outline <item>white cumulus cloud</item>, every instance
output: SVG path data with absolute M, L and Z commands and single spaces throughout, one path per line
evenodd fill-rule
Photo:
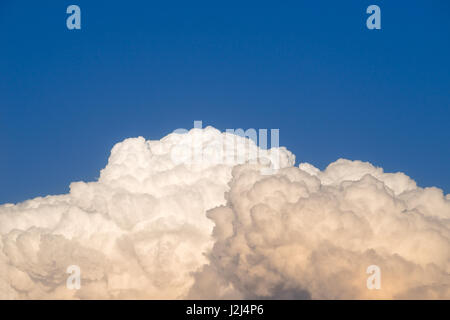
M 115 145 L 111 152 L 108 164 L 101 172 L 97 182 L 75 182 L 70 184 L 70 194 L 32 199 L 16 205 L 8 204 L 0 206 L 0 298 L 36 299 L 41 298 L 141 298 L 160 299 L 185 297 L 194 280 L 191 274 L 208 261 L 204 254 L 212 247 L 213 241 L 211 234 L 214 223 L 205 216 L 208 210 L 225 203 L 224 193 L 228 188 L 232 167 L 255 154 L 258 148 L 253 141 L 233 135 L 222 133 L 211 127 L 203 129 L 193 129 L 185 134 L 172 133 L 160 140 L 146 140 L 142 137 L 129 139 Z M 81 290 L 66 289 L 66 267 L 77 264 L 81 270 Z M 295 160 L 292 154 L 284 148 L 280 148 L 281 166 L 292 166 Z M 243 151 L 247 158 L 239 159 L 233 154 L 236 148 Z M 179 152 L 189 150 L 191 156 L 186 159 L 186 153 Z
M 159 140 L 128 139 L 114 146 L 107 165 L 101 172 L 97 182 L 72 182 L 69 194 L 36 198 L 17 204 L 0 205 L 0 299 L 47 299 L 136 298 L 157 299 L 206 298 L 450 298 L 450 197 L 437 188 L 419 188 L 413 180 L 401 173 L 384 173 L 382 169 L 360 161 L 338 160 L 322 171 L 307 163 L 294 167 L 295 156 L 283 147 L 278 150 L 280 170 L 273 174 L 265 174 L 260 163 L 244 164 L 259 154 L 271 161 L 271 153 L 259 149 L 252 140 L 223 133 L 210 127 L 203 129 L 193 129 L 185 134 L 173 133 Z M 81 289 L 69 290 L 66 286 L 66 268 L 75 264 L 81 269 Z M 366 285 L 368 265 L 379 265 L 382 277 L 380 290 L 368 290 Z M 245 157 L 237 157 L 238 150 L 243 150 Z
M 278 173 L 270 176 L 261 176 L 257 167 L 245 165 L 235 167 L 227 196 L 227 204 L 210 210 L 207 215 L 216 223 L 213 233 L 215 241 L 214 248 L 209 254 L 210 263 L 196 275 L 197 281 L 190 293 L 191 298 L 199 298 L 208 290 L 215 299 L 230 295 L 236 298 L 333 299 L 406 299 L 450 299 L 450 197 L 437 188 L 418 188 L 413 180 L 401 173 L 388 174 L 368 163 L 340 159 L 321 171 L 309 164 L 281 169 Z M 372 265 L 379 266 L 381 273 L 381 290 L 369 290 L 366 285 L 367 278 L 366 269 Z M 221 288 L 217 289 L 211 284 L 220 279 Z

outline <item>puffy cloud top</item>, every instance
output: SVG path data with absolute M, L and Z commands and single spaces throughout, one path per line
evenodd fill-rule
M 214 248 L 209 255 L 210 264 L 197 274 L 198 282 L 191 290 L 191 297 L 200 297 L 202 292 L 211 290 L 211 280 L 220 278 L 224 288 L 232 284 L 232 289 L 222 289 L 223 293 L 248 298 L 303 298 L 326 299 L 417 298 L 450 298 L 450 203 L 448 195 L 444 197 L 442 191 L 436 188 L 419 189 L 414 182 L 402 173 L 388 174 L 366 162 L 342 160 L 330 164 L 323 172 L 308 164 L 283 169 L 271 176 L 261 176 L 257 168 L 250 166 L 238 166 L 234 168 L 226 205 L 209 210 L 208 215 L 215 223 L 213 234 L 215 241 Z M 381 273 L 381 290 L 367 290 L 366 279 L 370 276 L 365 272 L 370 265 L 379 266 Z
M 368 163 L 339 159 L 322 171 L 306 163 L 294 168 L 295 156 L 284 148 L 266 151 L 258 148 L 252 140 L 220 132 L 213 128 L 193 129 L 185 134 L 173 133 L 160 140 L 128 139 L 114 146 L 107 165 L 101 172 L 97 182 L 72 182 L 69 194 L 32 199 L 15 205 L 0 205 L 0 298 L 38 299 L 43 298 L 82 299 L 99 298 L 368 298 L 449 298 L 450 248 L 450 197 L 437 188 L 418 188 L 413 180 L 401 173 L 386 173 Z M 368 265 L 379 265 L 382 276 L 382 290 L 367 290 L 366 284 Z M 66 289 L 67 269 L 71 264 L 81 268 L 81 290 Z M 269 175 L 262 170 L 273 162 L 273 154 L 279 156 L 280 171 Z
M 191 273 L 208 261 L 204 255 L 212 245 L 211 233 L 213 224 L 206 216 L 206 211 L 219 205 L 225 204 L 224 194 L 228 189 L 232 167 L 250 157 L 258 148 L 253 141 L 238 136 L 222 133 L 211 127 L 203 129 L 193 129 L 185 134 L 173 133 L 157 141 L 146 141 L 143 137 L 128 139 L 113 146 L 107 167 L 103 169 L 97 182 L 77 182 L 70 184 L 70 194 L 32 199 L 16 205 L 8 204 L 0 206 L 0 298 L 183 298 L 194 281 Z M 67 290 L 66 285 L 66 267 L 77 264 L 81 269 L 82 285 L 80 290 Z M 280 148 L 281 166 L 292 166 L 295 160 L 292 154 L 284 148 Z M 249 157 L 241 159 L 236 156 L 236 150 Z

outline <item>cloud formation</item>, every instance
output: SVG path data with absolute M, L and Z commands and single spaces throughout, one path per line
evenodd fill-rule
M 340 159 L 321 171 L 309 164 L 281 169 L 278 173 L 270 176 L 261 176 L 256 166 L 236 166 L 233 170 L 226 205 L 212 209 L 207 214 L 215 223 L 213 234 L 215 241 L 213 249 L 209 256 L 210 264 L 197 274 L 197 281 L 190 293 L 192 298 L 201 297 L 202 293 L 213 288 L 212 283 L 218 278 L 227 286 L 233 288 L 225 292 L 244 298 L 325 299 L 363 299 L 450 298 L 450 197 L 437 188 L 419 189 L 412 180 L 402 173 L 388 174 L 368 163 Z M 365 272 L 370 265 L 377 265 L 381 271 L 381 290 L 367 290 L 366 279 L 370 276 Z M 221 298 L 220 290 L 216 290 L 215 298 Z
M 317 299 L 360 298 L 450 298 L 450 197 L 437 188 L 418 188 L 413 180 L 401 173 L 384 173 L 382 169 L 360 161 L 338 160 L 321 171 L 306 162 L 294 168 L 295 156 L 284 148 L 278 149 L 280 170 L 272 175 L 263 174 L 261 163 L 245 164 L 243 160 L 262 152 L 252 140 L 222 133 L 210 127 L 203 129 L 193 129 L 185 134 L 171 134 L 160 140 L 128 139 L 114 146 L 107 165 L 96 182 L 75 182 L 70 185 L 70 194 L 33 199 L 14 205 L 0 205 L 0 299 L 143 298 L 152 299 L 205 298 Z M 366 289 L 366 267 L 378 264 L 382 273 L 382 290 Z M 66 286 L 68 265 L 79 265 L 81 270 L 81 290 L 68 290 Z M 243 149 L 247 157 L 239 158 L 234 152 Z M 192 151 L 191 157 L 183 158 L 186 148 Z
M 72 298 L 141 298 L 160 299 L 185 297 L 194 280 L 192 273 L 208 261 L 204 255 L 213 245 L 211 234 L 213 222 L 206 217 L 207 210 L 226 203 L 224 195 L 228 188 L 232 167 L 253 155 L 258 148 L 252 140 L 220 132 L 212 127 L 202 129 L 193 129 L 185 134 L 173 133 L 157 141 L 146 141 L 143 137 L 128 139 L 114 146 L 107 165 L 101 172 L 97 182 L 77 182 L 70 184 L 70 194 L 32 199 L 16 205 L 8 204 L 0 206 L 0 299 Z M 66 289 L 66 268 L 70 265 L 78 265 L 81 269 L 81 289 L 77 291 Z M 281 166 L 292 166 L 295 160 L 293 155 L 284 148 L 279 148 Z M 241 150 L 246 157 L 240 158 L 235 156 L 235 149 Z M 222 147 L 223 151 L 218 159 L 216 150 Z M 180 157 L 186 155 L 185 150 L 191 150 L 190 157 Z

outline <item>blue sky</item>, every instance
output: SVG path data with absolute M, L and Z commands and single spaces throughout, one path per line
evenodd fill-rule
M 298 161 L 311 163 L 321 168 L 341 157 L 369 161 L 389 172 L 403 171 L 417 181 L 420 186 L 437 186 L 450 193 L 450 128 L 450 3 L 446 1 L 257 1 L 129 1 L 117 3 L 109 1 L 15 1 L 1 0 L 0 12 L 0 203 L 21 201 L 33 197 L 67 192 L 70 181 L 94 181 L 107 162 L 111 146 L 125 138 L 139 136 L 158 140 L 177 128 L 192 128 L 194 119 L 222 130 L 228 128 L 280 128 L 280 143 L 296 154 Z M 66 7 L 71 4 L 80 5 L 82 13 L 82 30 L 70 32 L 66 27 Z M 381 7 L 382 30 L 367 30 L 365 10 L 372 3 Z

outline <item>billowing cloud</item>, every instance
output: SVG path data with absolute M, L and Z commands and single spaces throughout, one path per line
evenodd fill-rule
M 308 163 L 294 168 L 295 157 L 285 148 L 278 149 L 280 171 L 268 176 L 262 168 L 264 161 L 243 163 L 259 154 L 272 161 L 271 153 L 259 149 L 251 140 L 222 133 L 209 126 L 205 129 L 193 129 L 185 134 L 171 134 L 160 140 L 128 139 L 114 146 L 107 165 L 96 182 L 75 182 L 70 185 L 70 194 L 33 199 L 14 205 L 0 205 L 0 298 L 40 299 L 45 298 L 147 298 L 151 299 L 182 298 L 296 298 L 449 298 L 450 248 L 450 197 L 437 188 L 418 188 L 413 180 L 401 173 L 390 174 L 367 163 L 339 159 L 322 172 Z M 376 264 L 381 270 L 381 290 L 367 290 L 366 285 L 366 268 Z M 77 290 L 66 289 L 67 269 L 71 265 L 78 265 L 81 271 L 81 288 Z
M 191 290 L 190 296 L 197 299 L 209 290 L 214 298 L 221 298 L 222 292 L 243 298 L 330 299 L 412 298 L 417 299 L 433 298 L 450 299 L 450 197 L 437 188 L 418 188 L 412 180 L 402 173 L 388 174 L 368 163 L 340 159 L 321 171 L 309 164 L 281 169 L 278 173 L 270 176 L 261 176 L 257 167 L 245 165 L 234 167 L 226 205 L 211 209 L 207 214 L 215 223 L 213 234 L 215 241 L 214 248 L 209 255 L 210 263 L 196 275 L 198 280 Z M 366 283 L 370 275 L 365 272 L 372 264 L 380 269 L 381 290 L 368 290 Z M 220 279 L 223 288 L 215 291 L 212 283 Z
M 108 164 L 101 172 L 97 182 L 77 182 L 70 184 L 70 194 L 32 199 L 16 205 L 8 204 L 0 206 L 0 298 L 19 298 L 26 299 L 49 298 L 143 298 L 160 299 L 185 297 L 194 280 L 192 273 L 208 261 L 204 254 L 212 247 L 213 241 L 211 234 L 213 222 L 206 217 L 207 210 L 226 203 L 224 195 L 227 190 L 233 166 L 258 155 L 259 149 L 252 140 L 220 132 L 213 128 L 209 127 L 204 129 L 193 129 L 185 134 L 173 133 L 158 141 L 146 141 L 143 137 L 128 139 L 115 145 L 111 152 Z M 81 268 L 81 290 L 66 289 L 67 269 L 72 264 Z M 292 166 L 295 160 L 292 154 L 284 148 L 279 148 L 280 166 Z

